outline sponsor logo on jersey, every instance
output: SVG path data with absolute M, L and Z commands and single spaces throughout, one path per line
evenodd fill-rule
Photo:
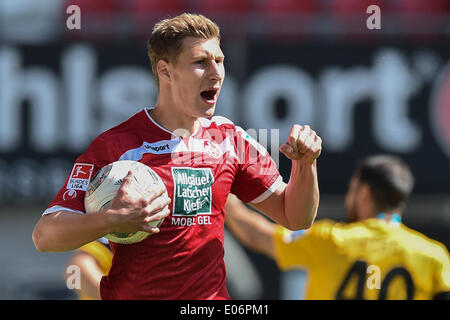
M 147 142 L 143 142 L 143 144 L 137 148 L 126 151 L 118 160 L 133 160 L 138 161 L 142 159 L 143 155 L 147 153 L 156 154 L 169 154 L 177 151 L 181 148 L 183 151 L 187 149 L 185 145 L 182 140 L 178 139 L 172 140 L 163 140 L 156 142 L 151 143 Z
M 170 153 L 171 151 L 171 147 L 167 141 L 160 141 L 162 142 L 154 143 L 144 143 L 143 145 L 145 149 L 149 150 L 149 152 L 156 153 L 156 154 L 161 153 Z
M 195 216 L 199 214 L 211 214 L 212 208 L 212 189 L 211 187 L 214 180 L 212 172 L 210 168 L 182 168 L 172 167 L 172 176 L 174 184 L 173 216 L 185 216 L 183 217 Z
M 86 191 L 90 181 L 94 167 L 94 164 L 75 163 L 70 176 L 67 184 L 66 189 Z

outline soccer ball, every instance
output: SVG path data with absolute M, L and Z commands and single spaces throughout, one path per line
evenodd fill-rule
M 89 184 L 85 196 L 84 204 L 87 213 L 98 212 L 102 212 L 106 210 L 110 207 L 111 203 L 129 170 L 133 171 L 133 177 L 131 185 L 137 191 L 144 196 L 151 190 L 157 186 L 163 186 L 167 196 L 167 190 L 162 179 L 156 172 L 146 165 L 137 161 L 127 160 L 119 160 L 105 166 L 98 171 Z M 148 237 L 149 233 L 142 231 L 138 231 L 129 233 L 123 232 L 113 232 L 105 236 L 109 241 L 125 244 L 137 243 Z M 151 222 L 148 224 L 154 227 L 158 227 L 162 224 L 164 219 Z

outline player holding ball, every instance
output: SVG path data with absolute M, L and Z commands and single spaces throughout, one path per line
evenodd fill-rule
M 230 192 L 247 202 L 281 225 L 292 230 L 309 228 L 316 217 L 319 201 L 316 159 L 321 153 L 321 138 L 308 126 L 294 125 L 280 151 L 293 162 L 289 184 L 284 183 L 273 160 L 264 148 L 228 119 L 214 116 L 215 106 L 225 77 L 224 56 L 220 47 L 219 28 L 215 23 L 201 15 L 183 14 L 157 23 L 148 42 L 148 52 L 159 91 L 156 105 L 138 112 L 126 121 L 98 136 L 77 160 L 65 184 L 39 220 L 33 233 L 33 240 L 38 251 L 71 251 L 112 232 L 146 231 L 151 235 L 138 243 L 128 244 L 110 243 L 114 256 L 109 274 L 101 279 L 101 299 L 228 299 L 224 258 L 224 236 L 225 202 Z M 136 195 L 130 187 L 133 174 L 128 175 L 108 208 L 102 212 L 85 213 L 84 201 L 85 193 L 90 180 L 102 167 L 119 160 L 139 161 L 152 168 L 163 180 L 169 197 L 164 196 L 163 190 L 155 190 L 144 197 Z M 165 219 L 160 227 L 149 227 L 148 222 Z

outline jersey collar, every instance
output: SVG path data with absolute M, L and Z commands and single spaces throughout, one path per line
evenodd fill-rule
M 386 220 L 386 216 L 388 216 L 384 213 L 380 213 L 375 217 L 378 219 L 385 220 L 389 223 L 394 225 L 398 225 L 402 223 L 401 216 L 397 213 L 393 213 L 391 216 L 390 220 Z
M 172 139 L 180 139 L 180 137 L 173 132 L 165 128 L 159 124 L 151 117 L 150 113 L 153 108 L 154 110 L 154 107 L 150 107 L 148 108 L 144 108 L 144 110 L 147 116 L 152 123 L 161 130 L 171 135 Z M 194 133 L 189 136 L 192 137 L 196 135 L 199 131 L 202 126 L 201 121 L 199 121 L 198 125 Z

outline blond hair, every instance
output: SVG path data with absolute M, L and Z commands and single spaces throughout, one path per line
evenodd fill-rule
M 181 53 L 183 41 L 185 37 L 194 37 L 207 40 L 215 38 L 220 42 L 220 30 L 216 23 L 202 15 L 195 14 L 184 13 L 175 17 L 162 20 L 155 24 L 150 38 L 147 43 L 148 53 L 151 63 L 153 74 L 159 88 L 159 79 L 157 71 L 157 64 L 159 60 L 164 60 L 168 62 L 176 62 L 177 57 Z

